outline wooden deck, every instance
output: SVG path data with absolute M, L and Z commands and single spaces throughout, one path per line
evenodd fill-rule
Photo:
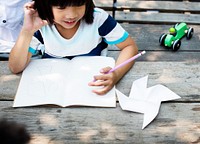
M 121 143 L 148 144 L 155 143 L 159 144 L 172 143 L 189 144 L 187 143 L 195 144 L 200 143 L 200 4 L 198 0 L 194 1 L 184 0 L 162 1 L 154 0 L 156 1 L 124 0 L 119 0 L 113 5 L 113 0 L 95 0 L 96 5 L 103 8 L 116 18 L 135 40 L 138 46 L 140 51 L 146 50 L 146 54 L 138 59 L 133 67 L 115 87 L 128 96 L 133 81 L 144 76 L 149 75 L 148 87 L 157 84 L 161 84 L 166 86 L 177 94 L 182 98 L 174 101 L 163 102 L 158 115 L 152 123 L 142 131 L 143 114 L 124 111 L 117 104 L 117 108 L 94 108 L 86 107 L 64 108 L 43 106 L 39 107 L 21 108 L 12 108 L 13 101 L 20 79 L 20 75 L 13 75 L 7 67 L 8 61 L 0 61 L 1 68 L 0 71 L 0 117 L 4 117 L 25 124 L 32 137 L 31 143 L 36 144 L 55 144 L 78 143 Z M 189 26 L 194 28 L 194 35 L 190 41 L 183 37 L 181 47 L 177 52 L 173 52 L 170 48 L 165 48 L 160 46 L 158 40 L 162 33 L 167 33 L 169 28 L 179 22 L 186 22 Z M 119 52 L 114 46 L 109 47 L 109 56 L 116 58 Z

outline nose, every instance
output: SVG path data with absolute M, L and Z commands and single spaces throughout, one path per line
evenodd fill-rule
M 75 8 L 73 7 L 67 7 L 66 9 L 66 13 L 65 17 L 68 19 L 75 19 L 78 15 Z

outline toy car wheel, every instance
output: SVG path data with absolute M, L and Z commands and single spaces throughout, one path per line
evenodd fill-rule
M 181 45 L 181 41 L 179 40 L 175 40 L 172 46 L 173 50 L 173 51 L 177 51 L 179 49 Z
M 186 36 L 187 39 L 191 39 L 193 35 L 194 31 L 194 29 L 193 28 L 189 28 L 189 29 Z
M 168 34 L 164 34 L 164 33 L 160 36 L 159 41 L 160 45 L 163 46 L 164 46 L 164 41 L 167 35 Z

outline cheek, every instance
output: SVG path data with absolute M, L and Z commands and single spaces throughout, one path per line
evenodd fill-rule
M 61 14 L 54 14 L 54 20 L 57 21 L 55 20 L 59 20 L 63 17 L 62 16 Z
M 84 9 L 79 12 L 79 16 L 82 17 L 85 15 L 85 9 Z
M 57 9 L 53 9 L 52 11 L 54 19 L 59 19 L 61 16 L 62 15 L 61 12 L 60 13 Z

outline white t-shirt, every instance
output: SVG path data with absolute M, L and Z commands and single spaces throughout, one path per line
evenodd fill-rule
M 106 48 L 108 44 L 117 44 L 123 41 L 128 37 L 128 33 L 110 16 L 109 17 L 108 13 L 103 10 L 99 8 L 95 8 L 94 13 L 94 21 L 91 25 L 84 22 L 86 21 L 81 21 L 80 25 L 74 36 L 70 39 L 66 39 L 61 36 L 54 25 L 50 26 L 48 25 L 41 28 L 41 33 L 44 41 L 45 53 L 50 56 L 59 58 L 64 57 L 72 56 L 87 55 L 101 55 L 102 50 Z M 32 42 L 30 46 L 32 50 L 32 51 L 38 49 L 38 48 L 34 46 L 39 46 L 34 42 Z
M 0 0 L 0 53 L 8 52 L 9 53 L 15 42 L 20 32 L 21 28 L 23 24 L 24 15 L 24 11 L 23 8 L 24 4 L 32 0 Z

